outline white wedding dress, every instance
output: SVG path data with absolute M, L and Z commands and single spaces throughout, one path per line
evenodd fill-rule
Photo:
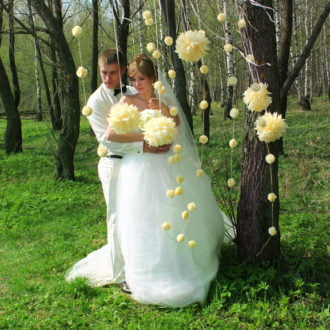
M 117 190 L 118 212 L 118 238 L 125 263 L 125 275 L 126 281 L 131 289 L 133 298 L 142 303 L 176 307 L 183 306 L 196 302 L 203 303 L 206 299 L 210 283 L 217 274 L 219 263 L 219 250 L 223 241 L 225 216 L 219 209 L 213 196 L 209 180 L 205 174 L 200 178 L 195 175 L 197 169 L 183 149 L 182 156 L 182 161 L 171 165 L 167 161 L 172 152 L 159 155 L 146 153 L 141 156 L 129 155 L 124 157 L 121 167 Z M 187 209 L 187 204 L 194 202 L 197 208 L 189 213 L 189 218 L 185 220 L 181 217 L 181 213 Z M 172 198 L 167 197 L 166 191 L 177 187 L 182 186 L 182 195 L 176 195 Z M 163 230 L 162 225 L 165 221 L 171 224 L 170 230 Z M 176 180 L 177 175 L 182 175 L 185 180 L 179 185 Z M 184 234 L 184 239 L 181 243 L 176 240 L 178 234 Z M 196 241 L 196 246 L 191 249 L 188 245 L 188 241 Z

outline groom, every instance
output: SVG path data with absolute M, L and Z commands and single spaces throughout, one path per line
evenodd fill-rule
M 108 275 L 111 280 L 105 284 L 116 283 L 121 283 L 125 281 L 124 264 L 117 239 L 116 226 L 116 186 L 121 160 L 125 154 L 141 154 L 144 152 L 158 153 L 168 151 L 169 147 L 153 148 L 143 141 L 139 142 L 119 143 L 106 140 L 106 133 L 108 125 L 107 116 L 108 118 L 112 106 L 119 101 L 122 95 L 130 95 L 138 93 L 133 87 L 121 85 L 121 77 L 126 71 L 126 66 L 123 60 L 123 55 L 121 51 L 114 48 L 103 50 L 99 55 L 98 62 L 102 83 L 94 93 L 90 97 L 87 104 L 93 111 L 91 115 L 87 117 L 98 141 L 100 145 L 104 146 L 108 149 L 108 153 L 106 157 L 100 157 L 98 168 L 98 173 L 102 186 L 107 208 L 107 221 L 108 239 L 109 257 L 110 255 L 109 265 L 112 265 Z

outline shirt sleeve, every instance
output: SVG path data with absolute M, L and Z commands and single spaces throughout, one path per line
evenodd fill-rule
M 110 100 L 106 101 L 105 97 L 95 96 L 97 95 L 93 95 L 88 99 L 87 105 L 92 108 L 92 114 L 87 117 L 98 142 L 103 145 L 109 150 L 109 154 L 123 155 L 128 154 L 136 153 L 138 154 L 143 153 L 143 141 L 122 143 L 114 142 L 106 140 L 106 132 L 108 125 L 107 117 L 109 115 L 112 104 L 116 103 L 118 99 L 114 100 Z

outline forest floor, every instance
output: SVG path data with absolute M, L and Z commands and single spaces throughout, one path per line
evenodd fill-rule
M 281 207 L 280 216 L 281 242 L 281 255 L 276 268 L 268 265 L 247 265 L 236 258 L 234 245 L 224 247 L 218 276 L 212 284 L 206 305 L 195 304 L 184 308 L 172 309 L 139 304 L 126 295 L 115 285 L 104 288 L 90 288 L 82 279 L 67 283 L 63 275 L 72 264 L 106 243 L 105 208 L 101 186 L 97 176 L 97 164 L 96 143 L 90 132 L 86 118 L 81 118 L 81 132 L 75 156 L 75 182 L 54 181 L 54 153 L 56 146 L 56 136 L 52 133 L 48 119 L 39 122 L 26 118 L 22 118 L 23 136 L 23 153 L 8 156 L 1 150 L 0 163 L 0 329 L 118 329 L 263 329 L 267 328 L 284 329 L 328 329 L 330 322 L 329 298 L 330 286 L 329 275 L 330 271 L 329 212 L 330 102 L 317 97 L 312 104 L 312 112 L 301 111 L 295 102 L 290 101 L 286 121 L 289 127 L 284 139 L 285 155 L 280 157 L 279 174 Z M 226 187 L 228 176 L 233 176 L 239 185 L 240 158 L 243 129 L 243 114 L 234 123 L 229 120 L 223 121 L 223 110 L 214 102 L 211 123 L 210 144 L 199 151 L 202 155 L 205 171 L 210 175 L 220 207 L 229 214 L 235 214 L 240 185 L 230 191 Z M 233 130 L 239 145 L 232 153 L 227 143 L 233 136 Z M 202 133 L 200 118 L 195 116 L 195 139 Z M 6 123 L 4 119 L 0 119 L 0 132 L 4 131 Z M 1 133 L 0 148 L 3 149 L 4 141 Z

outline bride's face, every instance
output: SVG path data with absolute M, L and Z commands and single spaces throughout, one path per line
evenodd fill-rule
M 153 94 L 153 87 L 152 82 L 153 84 L 153 79 L 146 76 L 141 73 L 142 72 L 137 71 L 137 72 L 133 77 L 132 75 L 131 80 L 132 84 L 141 95 L 150 96 Z

